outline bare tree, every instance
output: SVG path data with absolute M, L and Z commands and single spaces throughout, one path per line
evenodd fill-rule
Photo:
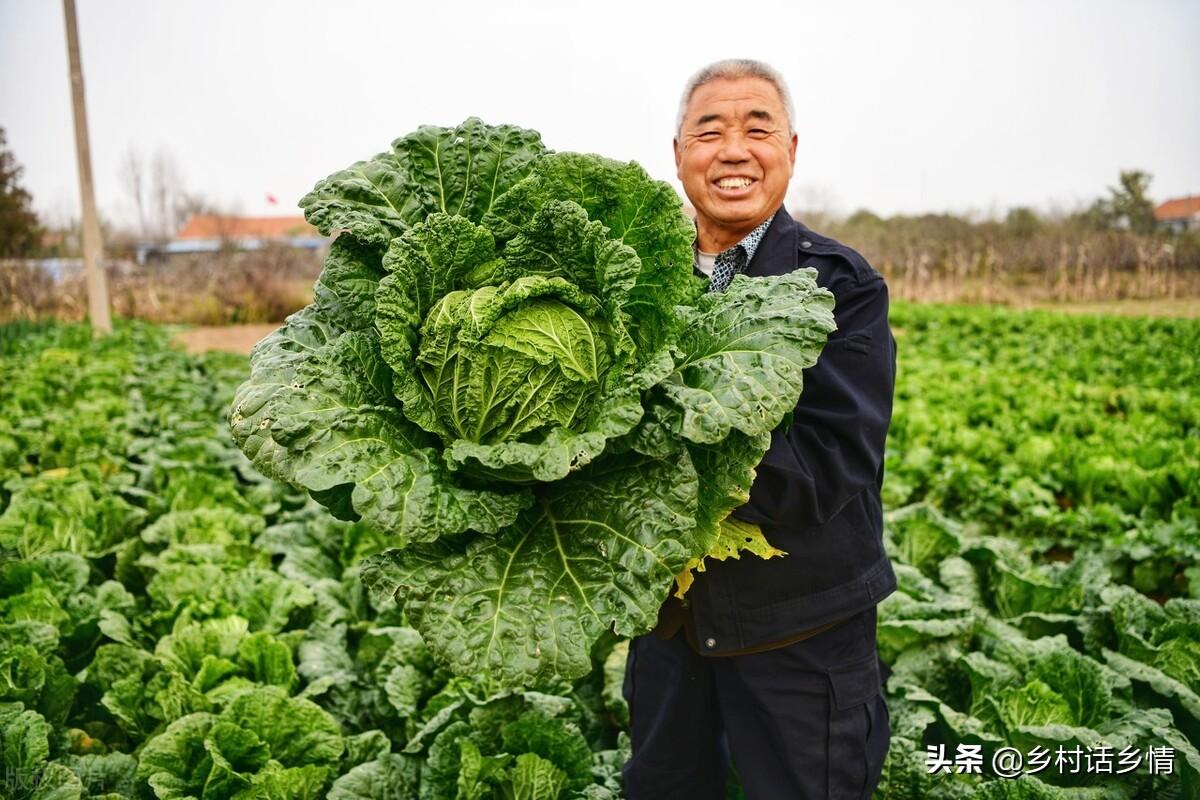
M 120 173 L 121 184 L 133 206 L 136 216 L 139 236 L 144 240 L 150 240 L 152 236 L 147 215 L 145 185 L 146 180 L 144 159 L 140 152 L 131 144 L 126 150 L 121 162 Z
M 176 212 L 176 197 L 184 192 L 182 175 L 177 163 L 172 155 L 164 149 L 159 149 L 151 163 L 151 183 L 150 188 L 152 205 L 159 233 L 165 239 L 175 234 L 178 230 L 180 224 Z
M 173 206 L 177 229 L 182 228 L 191 217 L 199 215 L 215 214 L 219 213 L 215 204 L 206 197 L 198 193 L 182 192 L 175 199 Z
M 166 242 L 178 232 L 193 214 L 213 213 L 213 204 L 202 196 L 188 190 L 177 160 L 169 150 L 161 148 L 149 159 L 140 149 L 130 144 L 121 163 L 120 174 L 121 182 L 129 203 L 137 217 L 139 235 L 145 240 L 160 243 Z
M 827 185 L 795 183 L 790 188 L 786 204 L 789 212 L 794 216 L 803 220 L 812 227 L 825 228 L 840 216 L 838 209 L 839 204 L 837 196 L 833 189 Z

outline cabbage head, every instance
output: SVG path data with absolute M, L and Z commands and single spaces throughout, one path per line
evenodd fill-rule
M 395 548 L 366 562 L 363 577 L 377 595 L 402 601 L 409 619 L 454 671 L 507 686 L 540 684 L 587 673 L 590 647 L 605 629 L 629 637 L 650 629 L 678 571 L 714 546 L 721 521 L 744 500 L 773 431 L 798 401 L 804 369 L 814 364 L 833 325 L 831 296 L 807 269 L 779 277 L 736 278 L 725 293 L 709 294 L 692 272 L 694 228 L 670 185 L 650 179 L 640 166 L 592 155 L 548 152 L 537 132 L 470 119 L 455 128 L 425 127 L 394 141 L 390 150 L 322 179 L 301 202 L 307 218 L 324 234 L 335 234 L 310 304 L 254 348 L 249 379 L 236 394 L 229 417 L 236 442 L 261 472 L 306 490 L 340 519 L 364 519 L 395 537 Z

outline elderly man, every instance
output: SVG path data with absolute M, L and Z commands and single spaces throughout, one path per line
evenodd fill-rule
M 759 525 L 770 542 L 789 554 L 769 561 L 751 557 L 714 563 L 695 580 L 685 606 L 669 600 L 654 631 L 631 642 L 624 690 L 630 706 L 633 754 L 624 771 L 630 799 L 722 798 L 728 751 L 749 800 L 816 798 L 869 798 L 877 783 L 890 736 L 875 640 L 877 603 L 895 589 L 896 579 L 882 544 L 881 486 L 884 444 L 891 413 L 896 349 L 887 321 L 888 301 L 884 280 L 857 252 L 794 221 L 782 205 L 793 170 L 797 143 L 791 99 L 781 76 L 768 65 L 735 59 L 714 64 L 695 74 L 683 92 L 674 149 L 679 178 L 696 211 L 696 269 L 708 277 L 710 291 L 723 291 L 735 275 L 777 275 L 808 266 L 834 295 L 836 328 L 817 364 L 806 372 L 803 395 L 786 427 L 775 431 L 746 503 L 733 516 Z

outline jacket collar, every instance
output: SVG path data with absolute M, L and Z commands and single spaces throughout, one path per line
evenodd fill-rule
M 799 249 L 798 245 L 799 227 L 783 205 L 774 216 L 770 226 L 747 267 L 746 274 L 750 276 L 773 276 L 786 274 L 796 269 L 799 265 Z

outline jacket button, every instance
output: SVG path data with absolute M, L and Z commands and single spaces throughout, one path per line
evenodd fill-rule
M 710 649 L 714 648 L 716 645 L 716 640 L 710 637 L 705 640 L 705 646 Z
M 801 248 L 807 249 L 811 248 L 813 242 L 805 240 L 800 243 Z

